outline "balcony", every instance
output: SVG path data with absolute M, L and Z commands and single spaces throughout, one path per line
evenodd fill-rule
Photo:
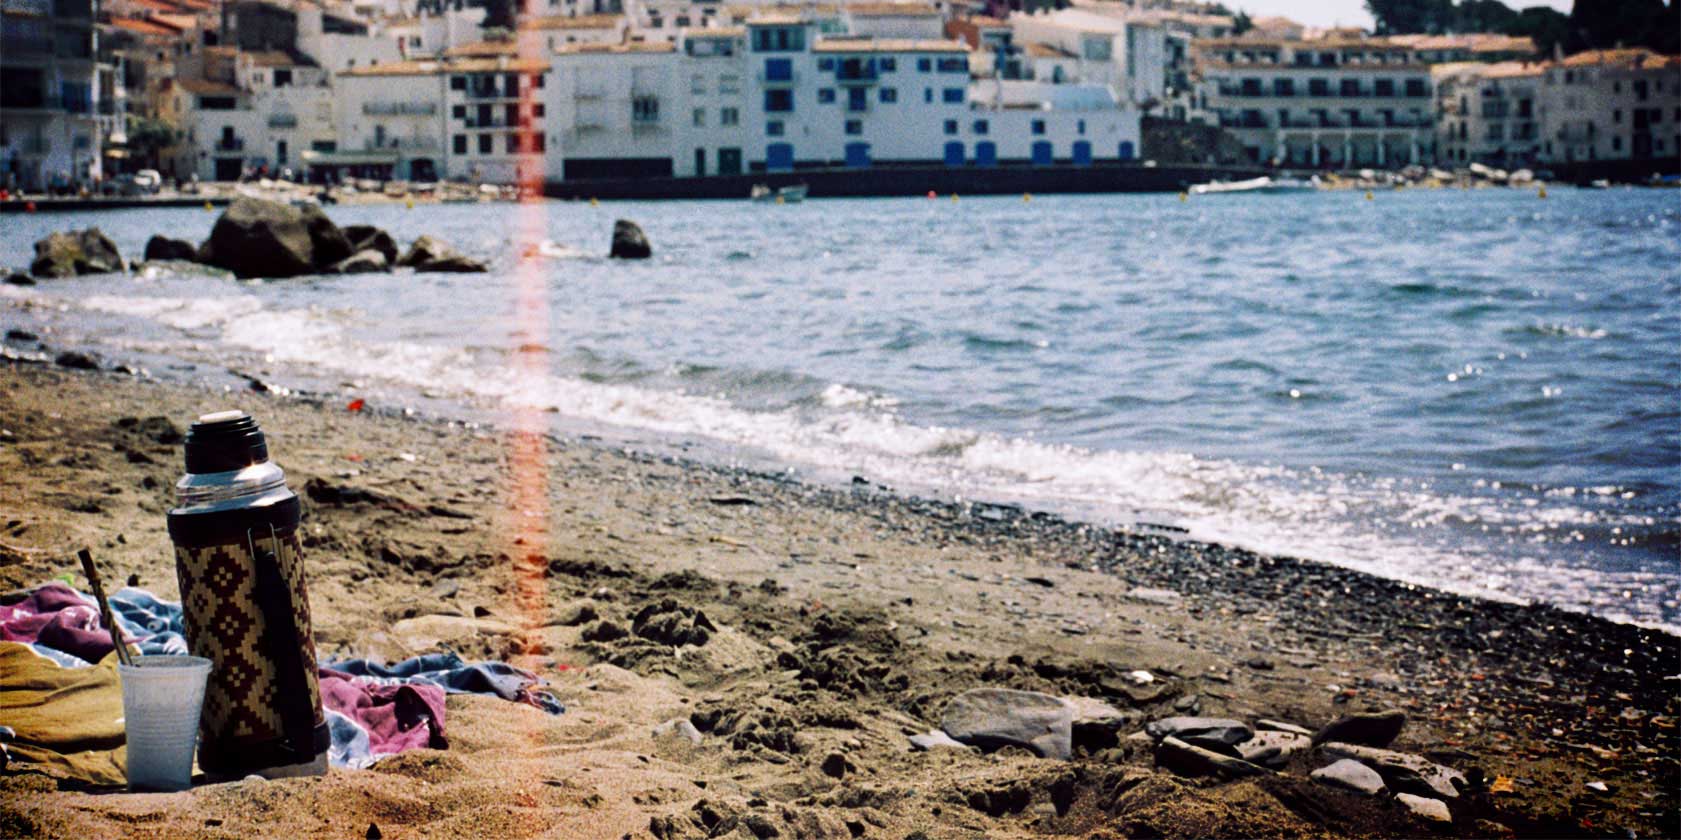
M 761 70 L 758 74 L 758 79 L 763 85 L 772 86 L 791 86 L 795 83 L 797 75 L 792 70 L 782 71 L 775 71 Z
M 270 128 L 278 128 L 287 129 L 297 127 L 299 121 L 297 115 L 292 113 L 275 113 L 268 115 L 267 124 Z
M 243 138 L 234 137 L 230 138 L 223 137 L 217 140 L 214 147 L 217 152 L 242 152 L 245 148 L 245 142 Z
M 480 119 L 476 117 L 467 117 L 464 121 L 464 127 L 470 129 L 492 129 L 514 127 L 516 123 L 511 123 L 501 116 L 497 116 L 486 119 Z
M 429 102 L 368 102 L 363 105 L 362 112 L 367 115 L 394 116 L 433 116 L 436 112 L 436 104 Z
M 836 69 L 836 81 L 843 85 L 866 85 L 876 83 L 879 79 L 878 71 L 874 62 L 856 59 L 849 59 L 838 62 Z
M 510 98 L 517 98 L 517 93 L 512 94 L 505 96 L 495 86 L 471 86 L 466 91 L 467 97 L 471 99 L 487 99 Z

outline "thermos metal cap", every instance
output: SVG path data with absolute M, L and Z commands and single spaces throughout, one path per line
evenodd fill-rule
M 269 457 L 265 437 L 255 420 L 243 411 L 231 410 L 202 415 L 189 429 L 185 441 L 186 473 L 201 474 L 228 472 L 267 462 Z

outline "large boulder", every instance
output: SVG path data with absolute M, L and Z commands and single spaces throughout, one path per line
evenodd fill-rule
M 1355 760 L 1368 766 L 1381 776 L 1391 790 L 1447 800 L 1457 799 L 1469 786 L 1468 779 L 1458 770 L 1437 764 L 1417 755 L 1361 745 L 1335 742 L 1319 744 L 1320 751 L 1334 758 Z
M 197 250 L 195 246 L 188 242 L 159 235 L 154 235 L 147 241 L 144 252 L 144 261 L 194 261 L 197 256 Z
M 433 237 L 423 235 L 412 244 L 409 250 L 398 261 L 398 265 L 412 268 L 419 272 L 467 273 L 483 272 L 488 270 L 484 264 L 456 251 L 447 243 Z
M 1042 757 L 1067 760 L 1072 752 L 1073 707 L 1060 698 L 1036 692 L 994 688 L 981 688 L 967 691 L 951 700 L 944 713 L 941 728 L 957 741 L 989 750 L 1007 746 L 1026 747 Z
M 645 259 L 651 257 L 651 247 L 641 228 L 632 221 L 621 219 L 615 220 L 610 253 L 610 258 L 629 259 Z
M 397 264 L 399 256 L 399 249 L 390 234 L 382 229 L 369 225 L 347 225 L 341 229 L 351 244 L 354 251 L 375 250 L 383 254 L 389 266 Z
M 116 245 L 97 228 L 89 228 L 81 231 L 52 234 L 34 244 L 36 256 L 31 265 L 31 274 L 36 277 L 67 277 L 86 274 L 122 272 L 124 264 Z
M 314 240 L 304 214 L 296 208 L 276 202 L 251 198 L 239 198 L 217 220 L 208 239 L 200 249 L 199 261 L 229 270 L 241 278 L 278 278 L 310 274 L 316 269 Z
M 348 258 L 357 250 L 343 231 L 334 224 L 318 206 L 306 205 L 298 208 L 310 237 L 313 249 L 312 255 L 314 266 L 317 270 L 323 270 Z
M 336 274 L 347 274 L 385 272 L 390 271 L 390 265 L 384 254 L 377 250 L 370 248 L 358 251 L 352 255 L 329 267 L 328 272 Z

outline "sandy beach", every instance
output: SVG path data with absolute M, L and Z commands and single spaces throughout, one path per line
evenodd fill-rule
M 177 587 L 164 519 L 181 466 L 177 435 L 199 413 L 238 406 L 256 415 L 305 507 L 304 532 L 317 647 L 324 655 L 402 657 L 447 646 L 471 658 L 504 659 L 540 673 L 568 708 L 560 717 L 490 698 L 450 697 L 447 751 L 419 750 L 321 778 L 204 785 L 177 795 L 65 790 L 38 774 L 0 776 L 0 837 L 331 837 L 794 838 L 1509 836 L 1677 836 L 1679 641 L 1671 635 L 1557 610 L 1468 599 L 1314 563 L 1095 527 L 1015 508 L 916 500 L 867 482 L 829 488 L 575 440 L 528 437 L 337 400 L 215 390 L 13 361 L 0 368 L 0 590 L 31 586 L 76 570 L 75 548 L 90 546 L 109 574 L 173 599 Z M 1459 770 L 1468 780 L 1447 824 L 1424 821 L 1388 797 L 1363 797 L 1308 778 L 1332 759 L 1308 749 L 1268 775 L 1186 777 L 1158 764 L 1144 724 L 1178 714 L 1283 721 L 1314 730 L 1345 714 L 1403 710 L 1408 722 L 1392 747 Z M 951 697 L 984 686 L 1099 699 L 1124 712 L 1120 725 L 1076 732 L 1073 760 L 1042 759 L 1022 749 L 913 751 L 907 737 L 937 727 Z M 696 727 L 698 744 L 660 725 L 678 719 Z

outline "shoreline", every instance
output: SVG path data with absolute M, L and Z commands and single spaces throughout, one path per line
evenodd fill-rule
M 839 488 L 574 440 L 548 439 L 542 587 L 519 586 L 519 517 L 507 508 L 508 461 L 516 446 L 497 429 L 471 430 L 449 421 L 364 414 L 255 393 L 232 395 L 108 374 L 84 374 L 7 363 L 0 398 L 11 436 L 0 442 L 5 589 L 37 583 L 73 567 L 67 549 L 79 539 L 165 597 L 174 596 L 172 565 L 161 523 L 179 451 L 122 437 L 113 420 L 164 413 L 180 426 L 207 406 L 243 403 L 258 416 L 300 496 L 310 480 L 368 488 L 403 505 L 312 505 L 310 568 L 321 648 L 388 655 L 446 637 L 538 668 L 578 712 L 556 726 L 599 725 L 574 745 L 592 755 L 634 735 L 645 758 L 650 711 L 593 704 L 583 682 L 617 682 L 628 697 L 660 696 L 659 713 L 719 704 L 741 714 L 763 703 L 783 703 L 793 743 L 704 743 L 690 753 L 655 746 L 661 773 L 698 774 L 725 767 L 754 779 L 739 808 L 798 810 L 819 824 L 861 819 L 873 836 L 1065 833 L 1100 837 L 1103 824 L 1142 820 L 1170 836 L 1347 833 L 1406 836 L 1419 830 L 1389 809 L 1292 778 L 1189 787 L 1138 751 L 1059 763 L 1034 758 L 907 753 L 902 731 L 937 722 L 945 699 L 970 686 L 1059 687 L 1125 702 L 1136 723 L 1188 710 L 1318 724 L 1353 708 L 1405 708 L 1404 748 L 1465 755 L 1489 779 L 1527 779 L 1510 793 L 1480 795 L 1455 822 L 1456 833 L 1487 833 L 1483 818 L 1524 834 L 1634 829 L 1639 837 L 1665 833 L 1676 823 L 1676 636 L 1571 612 L 1449 595 L 1319 563 L 1105 529 L 1008 506 L 960 504 L 895 495 L 867 484 Z M 585 598 L 606 621 L 673 594 L 729 631 L 692 655 L 584 640 L 581 627 L 548 621 Z M 147 797 L 57 793 L 12 776 L 1 782 L 0 828 L 36 827 L 44 836 L 117 831 L 116 813 Z M 981 779 L 1039 780 L 1072 771 L 1097 787 L 1136 776 L 1149 801 L 1104 805 L 1095 787 L 1079 800 L 1097 810 L 976 808 L 967 792 Z M 646 836 L 652 824 L 710 796 L 694 788 L 651 804 L 624 790 L 593 789 L 609 814 L 597 836 Z M 832 648 L 800 649 L 823 615 L 847 618 L 852 680 L 826 685 L 809 666 Z M 221 820 L 229 833 L 267 834 L 205 788 L 171 797 L 180 814 Z M 343 785 L 421 782 L 376 771 L 249 787 L 330 798 Z M 1104 681 L 1137 666 L 1161 675 L 1163 690 L 1137 698 Z M 836 749 L 860 767 L 876 795 L 816 769 Z M 509 713 L 452 698 L 451 730 Z M 463 746 L 459 774 L 488 786 L 491 759 Z M 430 504 L 463 512 L 463 520 L 415 514 Z M 807 721 L 795 714 L 802 700 L 834 714 Z M 1219 805 L 1230 822 L 1186 821 Z M 53 419 L 53 406 L 80 403 L 87 413 Z M 576 826 L 557 805 L 542 827 Z M 1330 797 L 1328 808 L 1290 807 L 1302 797 Z M 347 608 L 361 589 L 378 611 Z M 1608 782 L 1608 796 L 1581 788 L 1589 779 Z M 295 815 L 290 832 L 323 830 Z M 906 684 L 865 676 L 883 667 Z M 779 665 L 805 663 L 791 681 Z M 452 580 L 458 592 L 429 597 Z

